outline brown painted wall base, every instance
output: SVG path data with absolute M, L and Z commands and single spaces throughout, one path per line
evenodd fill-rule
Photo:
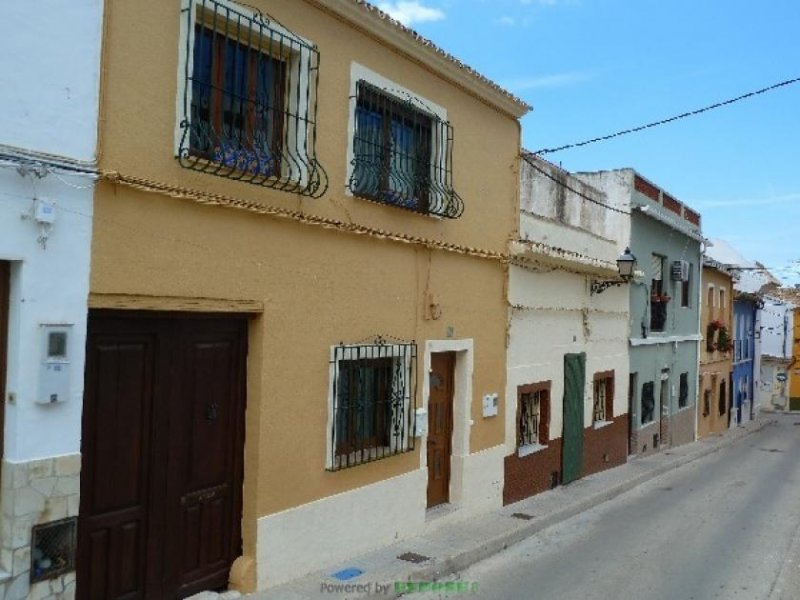
M 561 439 L 550 440 L 547 447 L 537 452 L 521 458 L 514 454 L 505 458 L 505 480 L 503 496 L 504 505 L 511 504 L 552 488 L 554 474 L 559 485 L 561 481 Z M 627 456 L 628 414 L 616 418 L 611 424 L 597 429 L 591 426 L 584 429 L 582 477 L 626 463 Z
M 626 414 L 616 418 L 612 423 L 596 430 L 592 425 L 584 430 L 583 457 L 583 476 L 599 472 L 626 463 L 627 456 L 628 415 Z
M 514 454 L 505 458 L 505 481 L 503 493 L 503 504 L 505 505 L 519 501 L 552 488 L 552 481 L 553 473 L 557 473 L 557 483 L 561 482 L 561 439 L 550 440 L 547 447 L 537 452 L 521 458 Z

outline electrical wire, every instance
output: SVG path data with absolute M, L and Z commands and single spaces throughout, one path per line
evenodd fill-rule
M 549 179 L 585 200 L 615 212 L 625 215 L 630 215 L 631 213 L 608 204 L 599 201 L 575 189 L 552 175 L 534 163 L 530 158 L 537 153 L 531 153 L 523 152 L 521 155 L 522 159 L 535 170 Z
M 575 143 L 567 144 L 558 147 L 541 149 L 532 153 L 536 155 L 549 154 L 569 149 L 576 148 L 608 140 L 659 126 L 697 115 L 766 93 L 796 83 L 800 82 L 800 77 L 787 80 L 720 102 L 643 125 L 623 130 L 610 134 Z

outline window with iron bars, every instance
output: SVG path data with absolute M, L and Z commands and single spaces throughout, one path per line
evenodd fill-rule
M 355 196 L 416 212 L 450 218 L 460 218 L 464 208 L 463 202 L 452 186 L 452 157 L 453 135 L 451 125 L 410 97 L 405 99 L 359 79 L 356 85 L 354 116 L 354 127 L 352 168 L 348 184 L 349 189 Z
M 390 343 L 383 338 L 377 338 L 373 343 L 350 345 L 342 344 L 333 348 L 331 364 L 332 390 L 332 412 L 328 466 L 329 470 L 338 470 L 414 450 L 413 434 L 416 404 L 416 343 Z
M 607 371 L 594 374 L 593 391 L 593 423 L 602 423 L 613 420 L 614 377 L 614 371 Z
M 319 68 L 319 53 L 317 48 L 259 12 L 254 12 L 227 0 L 184 0 L 183 113 L 180 123 L 178 157 L 181 165 L 187 168 L 286 191 L 316 197 L 321 196 L 327 188 L 327 176 L 315 157 L 317 77 Z
M 548 444 L 549 438 L 549 402 L 550 382 L 542 382 L 535 384 L 526 385 L 518 387 L 518 448 L 525 448 L 539 445 L 544 446 Z

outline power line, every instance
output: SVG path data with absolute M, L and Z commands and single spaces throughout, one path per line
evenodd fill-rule
M 625 135 L 642 131 L 647 129 L 666 124 L 703 113 L 747 99 L 776 89 L 800 82 L 800 77 L 780 82 L 764 88 L 746 93 L 742 95 L 698 109 L 639 126 L 623 130 L 610 134 L 575 143 L 568 144 L 552 148 L 545 148 L 532 153 L 538 155 L 548 154 L 579 147 L 611 139 Z

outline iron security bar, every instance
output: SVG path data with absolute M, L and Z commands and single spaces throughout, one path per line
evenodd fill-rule
M 320 55 L 318 49 L 260 13 L 248 14 L 231 3 L 212 0 L 185 0 L 184 96 L 178 159 L 184 168 L 307 196 L 320 197 L 327 189 L 327 175 L 315 156 L 317 94 Z
M 380 337 L 371 344 L 340 345 L 333 348 L 332 367 L 333 402 L 329 470 L 338 470 L 414 450 L 413 432 L 416 406 L 416 365 L 417 351 L 415 343 L 391 343 Z
M 397 95 L 360 80 L 356 84 L 353 113 L 355 117 L 352 166 L 348 187 L 355 196 L 417 212 L 451 218 L 459 218 L 464 210 L 463 202 L 452 186 L 452 165 L 453 131 L 451 125 L 411 98 L 402 99 Z

